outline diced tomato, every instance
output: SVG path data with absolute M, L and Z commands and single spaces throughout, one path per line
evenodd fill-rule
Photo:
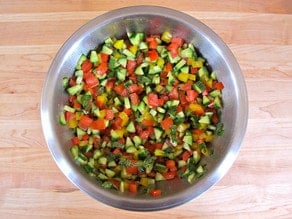
M 192 102 L 195 101 L 196 97 L 197 99 L 198 93 L 194 90 L 187 90 L 186 92 L 187 94 L 186 99 L 188 102 Z
M 153 126 L 149 126 L 148 125 L 147 130 L 149 134 L 149 136 L 153 135 L 154 133 L 154 127 Z
M 157 94 L 153 93 L 149 93 L 147 98 L 148 102 L 148 105 L 152 107 L 158 107 L 159 105 L 159 99 Z
M 169 98 L 173 100 L 176 99 L 180 98 L 179 97 L 178 91 L 176 87 L 172 89 L 169 93 Z
M 130 181 L 129 184 L 128 188 L 129 192 L 133 193 L 137 193 L 138 189 L 137 183 L 134 181 Z
M 113 89 L 115 81 L 115 79 L 111 79 L 107 80 L 106 86 L 107 92 L 111 91 Z
M 140 134 L 140 136 L 142 139 L 147 140 L 149 138 L 150 134 L 148 130 L 143 130 Z
M 155 38 L 156 37 L 147 37 L 146 40 L 147 43 L 148 41 L 148 45 L 149 49 L 156 49 L 158 44 Z
M 157 51 L 155 50 L 149 50 L 148 53 L 148 55 L 150 59 L 150 61 L 156 61 L 157 60 L 159 56 Z
M 192 88 L 192 84 L 194 84 L 190 81 L 187 81 L 186 83 L 181 86 L 180 85 L 180 89 L 184 91 L 191 90 Z
M 140 53 L 137 58 L 136 61 L 137 65 L 140 65 L 143 61 L 144 57 L 143 53 Z
M 85 129 L 89 128 L 93 121 L 93 119 L 86 115 L 83 115 L 80 119 L 78 125 L 80 128 Z
M 89 72 L 92 68 L 92 62 L 91 64 L 90 60 L 86 59 L 88 60 L 86 60 L 82 63 L 81 68 L 83 72 Z
M 154 120 L 147 119 L 143 119 L 142 121 L 142 125 L 146 126 L 146 127 L 150 126 L 154 126 L 155 122 Z
M 108 62 L 109 58 L 109 55 L 104 53 L 99 54 L 101 55 L 101 62 L 105 63 Z
M 155 143 L 153 144 L 155 148 L 156 149 L 162 149 L 163 145 L 163 143 Z
M 170 53 L 173 58 L 177 56 L 178 56 L 178 47 L 176 45 L 172 44 L 170 44 L 167 48 L 170 52 Z
M 183 107 L 180 105 L 177 106 L 177 111 L 178 113 L 183 111 Z
M 75 113 L 69 112 L 70 111 L 65 111 L 65 119 L 68 123 L 68 121 L 75 118 L 76 117 Z
M 171 68 L 173 68 L 171 63 L 167 62 L 164 67 L 164 71 L 168 73 L 169 72 L 173 69 Z
M 98 119 L 94 121 L 93 121 L 90 127 L 93 129 L 98 130 L 102 130 L 106 129 L 106 121 L 103 119 Z
M 157 197 L 161 196 L 162 192 L 161 189 L 151 189 L 149 193 L 152 197 Z
M 166 172 L 162 174 L 165 179 L 168 180 L 174 179 L 176 177 L 177 173 L 176 171 L 169 171 L 167 172 Z
M 128 92 L 124 85 L 125 84 L 119 84 L 114 87 L 114 91 L 119 95 L 123 96 L 124 97 L 128 96 Z
M 217 124 L 219 121 L 218 114 L 217 113 L 213 113 L 212 117 L 211 118 L 212 123 Z
M 111 109 L 107 109 L 106 112 L 106 116 L 104 117 L 108 120 L 110 120 L 114 119 L 115 115 L 114 117 L 114 111 Z
M 90 72 L 86 73 L 84 73 L 84 78 L 85 82 L 88 86 L 90 88 L 97 86 L 99 83 L 98 79 Z
M 165 163 L 167 168 L 170 169 L 172 169 L 176 167 L 176 164 L 174 160 L 169 160 L 171 159 L 165 161 L 167 162 Z
M 198 70 L 198 68 L 191 67 L 191 72 L 190 70 L 191 74 L 197 74 Z
M 130 166 L 126 167 L 126 172 L 129 174 L 135 174 L 135 176 L 138 172 L 138 166 Z
M 171 42 L 171 43 L 175 44 L 179 47 L 181 47 L 183 45 L 184 41 L 181 37 L 172 37 Z
M 121 148 L 116 148 L 113 150 L 113 154 L 117 155 L 121 153 Z
M 224 87 L 223 83 L 222 82 L 218 82 L 215 84 L 215 88 L 218 90 L 222 90 Z
M 70 78 L 68 83 L 70 87 L 77 85 L 76 84 L 76 78 L 77 77 L 74 76 L 70 77 Z
M 115 130 L 120 129 L 123 121 L 119 116 L 118 118 L 116 118 L 112 124 L 112 128 Z
M 135 93 L 131 93 L 130 95 L 130 99 L 133 105 L 138 105 L 140 101 L 139 98 L 139 96 Z
M 112 182 L 112 184 L 115 189 L 119 190 L 120 185 L 120 181 L 116 180 L 118 179 L 109 178 L 108 180 L 111 184 Z
M 124 108 L 123 112 L 124 112 L 129 116 L 133 115 L 131 114 L 133 113 L 131 108 Z
M 75 145 L 79 144 L 80 141 L 78 137 L 76 136 L 74 136 L 71 140 L 72 144 Z
M 135 60 L 128 60 L 127 63 L 126 67 L 128 74 L 133 74 L 135 71 L 137 64 Z
M 83 135 L 82 138 L 83 141 L 87 141 L 89 139 L 89 135 L 87 133 Z
M 140 86 L 137 84 L 132 84 L 128 87 L 128 91 L 131 93 L 135 93 L 141 90 L 141 86 Z
M 182 160 L 186 161 L 190 158 L 191 154 L 189 151 L 184 151 L 182 155 Z
M 97 68 L 96 67 L 96 72 L 98 75 L 102 75 L 105 74 L 108 70 L 108 63 L 104 62 L 102 62 L 102 64 L 101 62 Z
M 166 118 L 161 121 L 161 127 L 165 130 L 169 130 L 173 124 L 173 119 L 171 117 L 167 116 Z

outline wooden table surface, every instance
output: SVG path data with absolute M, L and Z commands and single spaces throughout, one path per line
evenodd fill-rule
M 249 0 L 195 1 L 183 0 L 176 1 L 156 0 L 74 1 L 42 0 L 0 0 L 0 150 L 0 218 L 120 218 L 148 218 L 236 218 L 240 217 L 261 218 L 292 218 L 292 14 L 292 0 Z M 134 212 L 116 209 L 98 202 L 77 189 L 61 172 L 56 165 L 46 145 L 41 128 L 40 113 L 40 99 L 43 82 L 53 57 L 64 42 L 76 29 L 91 19 L 109 10 L 121 7 L 139 4 L 159 5 L 180 10 L 197 18 L 213 29 L 228 45 L 238 60 L 246 80 L 249 98 L 249 116 L 247 132 L 238 158 L 228 173 L 221 181 L 200 197 L 176 208 L 157 212 Z

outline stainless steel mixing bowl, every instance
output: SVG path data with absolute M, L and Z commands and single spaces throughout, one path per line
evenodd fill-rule
M 161 7 L 149 6 L 134 6 L 115 10 L 104 14 L 90 21 L 74 33 L 64 44 L 57 54 L 52 63 L 44 83 L 41 101 L 41 116 L 43 131 L 49 149 L 58 166 L 70 181 L 83 191 L 97 200 L 112 206 L 124 209 L 142 211 L 158 210 L 173 207 L 184 203 L 200 195 L 206 191 L 224 176 L 235 160 L 246 130 L 248 114 L 248 105 L 246 88 L 243 76 L 237 61 L 229 49 L 219 37 L 208 27 L 194 18 L 181 12 Z M 163 196 L 156 198 L 103 189 L 94 179 L 89 177 L 82 168 L 76 165 L 69 152 L 71 132 L 68 128 L 59 125 L 58 116 L 68 98 L 62 88 L 62 78 L 73 74 L 76 63 L 82 53 L 87 54 L 89 50 L 104 42 L 105 38 L 114 36 L 118 38 L 125 36 L 127 31 L 134 32 L 144 32 L 148 34 L 160 34 L 166 30 L 170 31 L 174 35 L 182 37 L 188 42 L 193 43 L 207 60 L 213 70 L 217 72 L 219 80 L 223 81 L 225 87 L 223 91 L 224 107 L 222 113 L 222 120 L 225 126 L 225 133 L 223 137 L 216 138 L 213 143 L 215 152 L 214 156 L 210 158 L 204 158 L 208 171 L 205 175 L 193 184 L 177 179 L 160 183 L 163 190 Z

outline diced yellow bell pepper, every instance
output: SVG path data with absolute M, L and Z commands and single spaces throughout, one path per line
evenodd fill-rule
M 155 88 L 155 91 L 159 93 L 163 90 L 164 87 L 162 85 L 158 84 Z
M 104 104 L 107 102 L 107 96 L 104 94 L 100 94 L 102 95 L 98 95 L 96 98 L 97 102 Z
M 120 112 L 119 115 L 119 116 L 122 120 L 122 124 L 120 125 L 123 127 L 127 125 L 129 121 L 129 119 L 128 115 L 124 112 Z
M 213 135 L 211 134 L 205 134 L 205 141 L 207 142 L 211 142 L 213 139 Z
M 102 109 L 104 110 L 100 110 L 99 113 L 98 118 L 101 119 L 105 118 L 106 114 L 106 110 Z
M 203 65 L 203 61 L 202 60 L 199 60 L 192 62 L 192 67 L 195 68 L 201 68 Z
M 205 83 L 207 87 L 212 88 L 213 82 L 213 80 L 212 79 L 208 79 Z
M 74 129 L 72 128 L 76 128 L 78 124 L 78 120 L 77 122 L 76 118 L 69 120 L 68 123 L 68 127 Z
M 157 61 L 157 66 L 159 66 L 160 68 L 164 68 L 163 67 L 165 63 L 164 59 L 160 57 L 159 57 Z
M 133 45 L 131 46 L 130 46 L 129 50 L 132 54 L 136 55 L 136 54 L 138 50 L 138 46 L 137 45 Z
M 164 156 L 165 152 L 163 150 L 159 149 L 155 149 L 154 154 L 156 156 Z
M 182 81 L 183 82 L 187 82 L 189 78 L 189 74 L 187 73 L 182 72 L 177 75 L 178 80 Z
M 83 112 L 76 112 L 75 114 L 76 116 L 75 117 L 77 121 L 79 121 L 83 114 L 81 113 Z
M 195 81 L 196 79 L 196 75 L 192 74 L 189 74 L 188 79 L 189 77 L 189 80 Z
M 172 38 L 172 34 L 168 31 L 164 31 L 161 37 L 161 40 L 167 43 L 170 43 Z
M 189 105 L 189 109 L 193 112 L 200 114 L 203 114 L 204 110 L 202 106 L 200 104 L 196 103 L 192 103 Z
M 115 130 L 116 133 L 119 138 L 122 138 L 125 133 L 125 129 L 118 129 L 120 130 Z
M 118 40 L 116 40 L 113 45 L 115 48 L 121 50 L 119 49 L 123 49 L 125 44 L 124 45 L 124 40 L 122 39 Z

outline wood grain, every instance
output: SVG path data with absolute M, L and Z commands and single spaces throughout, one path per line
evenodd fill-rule
M 0 218 L 87 218 L 91 217 L 106 218 L 132 218 L 141 219 L 150 217 L 159 219 L 176 218 L 291 218 L 292 210 L 292 87 L 292 0 L 256 0 L 190 1 L 142 0 L 138 2 L 133 0 L 98 1 L 16 0 L 0 0 L 0 140 Z M 42 133 L 40 117 L 40 96 L 46 73 L 57 51 L 68 37 L 82 25 L 91 19 L 109 10 L 136 4 L 160 5 L 180 10 L 201 20 L 215 31 L 228 45 L 240 64 L 247 84 L 249 103 L 249 118 L 247 132 L 240 152 L 236 161 L 228 173 L 221 181 L 200 197 L 176 208 L 157 212 L 133 212 L 116 209 L 98 202 L 77 189 L 62 173 L 55 163 L 47 147 Z

